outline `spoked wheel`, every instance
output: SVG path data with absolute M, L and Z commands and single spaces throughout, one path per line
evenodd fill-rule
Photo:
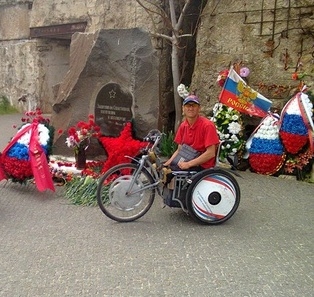
M 99 207 L 105 215 L 114 220 L 120 222 L 128 222 L 133 221 L 141 217 L 149 210 L 153 203 L 155 196 L 155 188 L 151 186 L 145 189 L 145 188 L 153 183 L 153 179 L 149 172 L 144 167 L 137 177 L 135 181 L 134 176 L 134 172 L 139 168 L 137 164 L 129 163 L 131 164 L 120 164 L 111 168 L 100 178 L 97 190 L 97 199 Z
M 224 222 L 231 218 L 239 206 L 240 200 L 240 188 L 235 178 L 229 173 L 220 169 L 207 169 L 194 176 L 191 185 L 189 185 L 186 197 L 187 210 L 193 219 L 200 223 L 207 224 L 219 224 Z

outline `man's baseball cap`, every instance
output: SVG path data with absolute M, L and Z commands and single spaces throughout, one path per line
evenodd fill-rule
M 200 102 L 198 97 L 194 95 L 190 95 L 184 99 L 183 104 L 184 105 L 188 104 L 189 103 L 195 103 L 199 105 L 200 105 Z

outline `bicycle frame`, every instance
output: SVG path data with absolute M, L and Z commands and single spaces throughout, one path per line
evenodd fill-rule
M 150 149 L 153 153 L 161 139 L 161 136 L 157 136 L 155 141 L 152 147 L 149 149 L 148 145 L 145 150 L 145 154 L 142 155 L 140 160 L 137 159 L 129 156 L 125 156 L 128 158 L 139 164 L 138 168 L 133 175 L 133 178 L 126 195 L 129 196 L 150 188 L 156 188 L 158 193 L 158 195 L 162 196 L 160 188 L 158 186 L 161 182 L 160 177 L 157 171 L 157 170 L 150 161 L 148 152 Z M 133 191 L 131 190 L 140 173 L 143 169 L 147 170 L 146 166 L 145 165 L 151 170 L 147 172 L 153 177 L 154 183 L 149 185 L 145 186 L 139 190 Z M 160 159 L 157 156 L 158 160 Z

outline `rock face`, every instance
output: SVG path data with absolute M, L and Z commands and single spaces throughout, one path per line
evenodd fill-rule
M 80 121 L 87 120 L 88 114 L 95 114 L 95 122 L 101 126 L 102 134 L 108 136 L 118 136 L 124 125 L 127 121 L 134 120 L 136 137 L 141 138 L 151 129 L 156 128 L 158 124 L 158 66 L 158 60 L 155 52 L 151 44 L 151 38 L 146 32 L 137 28 L 132 29 L 108 30 L 101 29 L 94 33 L 76 33 L 73 37 L 71 45 L 69 70 L 64 79 L 58 88 L 56 102 L 53 106 L 52 124 L 57 130 L 61 129 L 65 131 L 71 126 L 75 125 Z M 60 135 L 56 133 L 54 153 L 66 153 L 63 148 L 66 134 Z
M 292 80 L 292 73 L 296 71 L 313 75 L 314 70 L 313 63 L 313 30 L 314 26 L 313 13 L 313 1 L 308 0 L 296 1 L 253 1 L 223 0 L 221 1 L 208 1 L 203 13 L 202 21 L 199 27 L 197 42 L 197 52 L 193 77 L 192 89 L 198 89 L 200 97 L 210 106 L 216 103 L 221 89 L 216 82 L 220 70 L 229 69 L 229 64 L 241 62 L 251 70 L 248 79 L 249 85 L 266 97 L 273 101 L 273 105 L 280 109 L 295 90 L 300 82 Z M 311 84 L 312 77 L 304 78 Z
M 136 0 L 52 0 L 48 1 L 36 0 L 0 0 L 0 75 L 1 95 L 5 95 L 12 105 L 24 111 L 39 107 L 46 113 L 52 113 L 52 104 L 57 111 L 59 104 L 73 104 L 74 100 L 59 92 L 64 91 L 72 94 L 81 83 L 84 75 L 91 74 L 91 80 L 85 79 L 88 91 L 91 84 L 99 74 L 99 70 L 93 72 L 94 66 L 100 67 L 103 57 L 94 55 L 96 60 L 85 67 L 84 63 L 100 43 L 97 39 L 102 28 L 118 30 L 139 27 L 151 32 L 168 33 L 167 24 L 158 14 L 148 14 L 147 11 L 155 11 L 155 4 L 161 4 L 166 12 L 168 1 L 143 1 L 148 9 L 146 11 Z M 305 82 L 312 87 L 314 69 L 313 65 L 313 0 L 301 0 L 253 1 L 231 0 L 210 1 L 192 0 L 195 11 L 188 11 L 183 33 L 190 33 L 191 26 L 189 17 L 198 11 L 199 4 L 207 3 L 198 21 L 195 58 L 191 53 L 190 48 L 183 46 L 184 55 L 184 69 L 190 68 L 190 72 L 180 81 L 196 91 L 201 98 L 205 113 L 209 115 L 212 107 L 217 101 L 221 89 L 216 82 L 219 71 L 228 68 L 231 63 L 241 62 L 252 71 L 248 78 L 249 85 L 274 102 L 273 106 L 280 108 L 288 99 L 300 82 L 292 80 L 292 73 L 296 71 L 312 75 L 305 77 Z M 140 109 L 147 107 L 151 109 L 151 102 L 161 106 L 159 113 L 160 118 L 159 127 L 171 129 L 174 110 L 171 66 L 171 48 L 164 39 L 153 37 L 151 39 L 159 56 L 159 80 L 155 80 L 156 85 L 149 93 L 147 98 L 155 97 L 141 103 Z M 30 28 L 69 24 L 75 22 L 87 22 L 86 33 L 83 42 L 80 35 L 73 38 L 73 42 L 82 47 L 76 51 L 69 38 L 35 38 L 30 36 Z M 101 90 L 107 82 L 97 84 L 95 93 L 78 92 L 85 94 L 84 111 L 95 112 L 96 98 L 103 94 Z M 136 109 L 137 96 L 133 90 L 117 82 L 122 94 L 129 98 L 129 92 L 136 105 L 131 107 Z M 134 40 L 128 46 L 125 41 L 130 39 L 130 35 L 126 34 L 118 41 L 131 51 Z M 103 113 L 119 119 L 124 116 L 111 114 L 115 110 L 105 110 Z M 74 77 L 71 87 L 66 85 L 70 81 L 69 75 Z M 68 73 L 70 65 L 69 58 L 71 50 L 71 74 Z M 67 116 L 72 115 L 63 109 L 63 113 Z M 58 91 L 57 84 L 61 84 L 61 91 Z M 23 97 L 27 99 L 24 103 L 19 99 Z M 160 90 L 155 93 L 157 85 Z M 105 70 L 110 71 L 107 64 Z

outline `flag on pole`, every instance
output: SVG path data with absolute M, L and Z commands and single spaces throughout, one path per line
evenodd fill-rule
M 244 80 L 239 76 L 235 70 L 231 67 L 227 78 L 225 82 L 222 90 L 219 96 L 219 101 L 223 104 L 233 108 L 239 112 L 260 117 L 265 117 L 267 114 L 272 104 L 272 102 L 268 99 L 248 86 Z

